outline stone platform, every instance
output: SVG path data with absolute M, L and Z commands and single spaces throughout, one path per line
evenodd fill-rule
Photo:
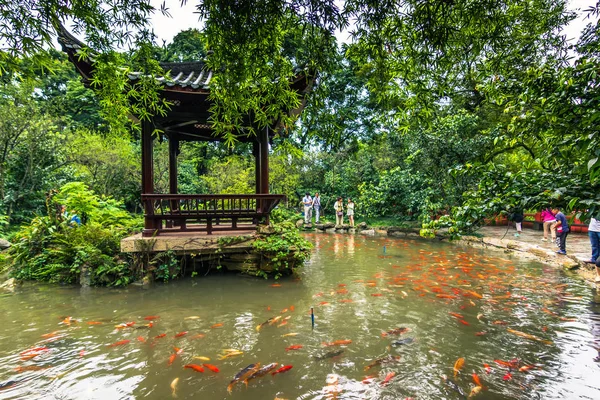
M 172 251 L 183 254 L 196 253 L 194 254 L 214 253 L 218 248 L 239 251 L 250 250 L 255 237 L 255 230 L 250 230 L 246 231 L 214 232 L 211 236 L 203 232 L 187 232 L 165 233 L 155 237 L 142 237 L 141 233 L 126 238 L 121 241 L 121 251 L 125 253 L 135 253 Z M 239 239 L 234 242 L 223 247 L 223 244 L 235 239 Z

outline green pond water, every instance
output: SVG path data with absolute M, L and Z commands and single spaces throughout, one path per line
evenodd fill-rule
M 600 364 L 595 360 L 600 346 L 600 300 L 597 294 L 577 277 L 539 263 L 524 261 L 506 254 L 438 242 L 313 233 L 307 236 L 315 245 L 311 259 L 296 278 L 284 278 L 273 288 L 274 281 L 219 273 L 143 288 L 112 289 L 25 285 L 14 294 L 0 295 L 0 399 L 239 399 L 466 399 L 475 386 L 472 374 L 476 373 L 484 387 L 474 399 L 600 399 Z M 237 372 L 253 363 L 293 366 L 289 371 L 234 384 L 230 395 L 226 388 Z M 212 363 L 220 372 L 185 370 L 184 365 Z M 455 374 L 453 367 L 459 358 L 464 358 L 464 366 Z M 243 352 L 220 360 L 226 349 Z M 315 313 L 315 328 L 311 328 L 310 306 Z M 256 327 L 273 317 L 281 317 L 274 323 Z M 158 316 L 148 328 L 148 316 Z M 532 340 L 513 332 L 535 335 Z M 114 326 L 135 322 L 120 330 Z M 340 341 L 346 345 L 323 346 Z M 210 362 L 193 358 L 208 357 Z

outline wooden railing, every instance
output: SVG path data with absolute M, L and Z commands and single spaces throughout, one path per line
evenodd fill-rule
M 206 231 L 208 235 L 216 231 L 239 230 L 254 228 L 261 220 L 267 220 L 270 213 L 280 201 L 285 200 L 285 195 L 265 194 L 235 194 L 199 195 L 177 194 L 142 194 L 142 200 L 145 210 L 145 223 L 144 236 L 150 236 L 164 232 L 193 231 Z

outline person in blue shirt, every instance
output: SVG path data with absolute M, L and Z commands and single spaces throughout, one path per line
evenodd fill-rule
M 557 206 L 551 211 L 555 214 L 557 222 L 556 228 L 557 232 L 557 238 L 559 242 L 559 251 L 557 251 L 557 254 L 565 255 L 567 254 L 566 249 L 566 238 L 570 230 L 566 217 L 560 210 Z

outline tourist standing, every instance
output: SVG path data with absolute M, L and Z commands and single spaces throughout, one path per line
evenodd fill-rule
M 347 214 L 349 221 L 350 227 L 354 227 L 354 208 L 355 206 L 351 198 L 349 198 L 347 204 Z
M 320 196 L 318 192 L 316 194 L 315 192 L 315 197 L 313 199 L 313 206 L 315 213 L 315 223 L 317 223 L 318 225 L 320 218 L 320 213 L 321 207 Z
M 338 197 L 336 202 L 334 203 L 334 207 L 336 215 L 336 226 L 339 225 L 343 225 L 343 217 L 344 207 L 342 197 Z
M 516 231 L 517 231 L 514 236 L 519 238 L 522 233 L 522 223 L 524 219 L 524 215 L 522 210 L 518 208 L 514 210 L 512 214 L 511 213 L 511 218 L 515 223 Z
M 302 201 L 304 208 L 304 220 L 305 224 L 309 224 L 311 222 L 312 216 L 312 209 L 313 201 L 309 193 L 307 191 Z
M 557 222 L 556 223 L 556 232 L 558 237 L 559 243 L 559 249 L 556 254 L 566 255 L 566 239 L 568 234 L 570 230 L 566 217 L 562 211 L 561 213 L 560 208 L 556 207 L 551 211 L 555 214 Z
M 544 236 L 542 241 L 548 241 L 548 234 L 550 231 L 551 235 L 552 242 L 556 242 L 556 232 L 554 224 L 555 224 L 556 220 L 555 216 L 550 208 L 547 208 L 541 212 L 541 217 L 543 224 L 543 228 Z
M 591 258 L 589 262 L 594 264 L 600 257 L 600 221 L 595 218 L 592 218 L 588 227 L 588 232 L 590 240 L 592 252 Z

